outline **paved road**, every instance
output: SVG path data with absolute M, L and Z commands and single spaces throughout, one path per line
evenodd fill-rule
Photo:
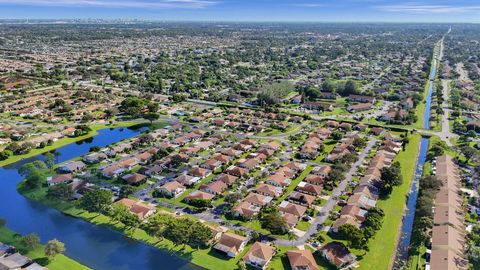
M 319 225 L 321 225 L 325 222 L 338 201 L 338 197 L 341 196 L 347 187 L 351 182 L 353 177 L 358 170 L 358 168 L 363 162 L 377 141 L 377 138 L 371 138 L 364 150 L 363 150 L 359 156 L 358 161 L 354 163 L 342 182 L 335 189 L 329 199 L 318 214 L 305 234 L 297 239 L 292 241 L 283 239 L 277 239 L 274 243 L 285 246 L 294 246 L 303 245 L 307 242 L 309 238 L 317 234 Z
M 439 136 L 448 144 L 446 145 L 452 146 L 452 144 L 449 139 L 457 136 L 456 134 L 452 133 L 450 128 L 449 121 L 450 110 L 448 102 L 449 98 L 449 90 L 448 92 L 450 80 L 442 80 L 443 94 L 443 99 L 442 108 L 444 112 L 443 116 L 442 117 L 442 130 Z

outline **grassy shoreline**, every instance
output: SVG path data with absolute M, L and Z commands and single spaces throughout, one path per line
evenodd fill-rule
M 96 124 L 88 126 L 92 129 L 88 134 L 82 136 L 76 137 L 66 137 L 54 142 L 52 145 L 41 148 L 32 149 L 29 153 L 22 155 L 16 155 L 12 156 L 7 159 L 0 162 L 0 167 L 3 167 L 25 159 L 33 157 L 37 155 L 43 154 L 61 147 L 83 140 L 93 137 L 98 135 L 98 131 L 103 129 L 110 128 L 118 128 L 135 126 L 136 125 L 149 123 L 146 121 L 126 121 L 124 122 L 116 122 L 112 124 Z
M 166 239 L 159 239 L 151 236 L 141 229 L 132 230 L 124 227 L 120 222 L 112 221 L 110 217 L 97 213 L 91 213 L 78 208 L 71 202 L 65 202 L 58 200 L 47 198 L 46 195 L 47 188 L 42 188 L 31 191 L 25 190 L 23 181 L 17 186 L 17 190 L 24 196 L 29 199 L 55 209 L 66 215 L 76 218 L 80 218 L 88 222 L 111 230 L 122 234 L 131 239 L 139 241 L 165 252 L 175 255 L 198 268 L 205 269 L 236 269 L 238 261 L 242 258 L 243 254 L 247 252 L 250 246 L 247 246 L 243 252 L 234 258 L 229 258 L 218 253 L 211 248 L 205 249 L 194 249 L 189 246 L 178 246 Z
M 28 257 L 34 261 L 52 270 L 63 270 L 67 269 L 76 270 L 86 270 L 91 269 L 70 258 L 62 254 L 57 255 L 54 259 L 47 261 L 43 245 L 40 245 L 33 250 L 27 251 L 26 249 L 21 243 L 17 233 L 3 226 L 0 230 L 0 242 L 13 246 L 22 254 Z

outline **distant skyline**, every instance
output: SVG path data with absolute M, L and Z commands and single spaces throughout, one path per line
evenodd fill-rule
M 480 23 L 480 0 L 464 0 L 448 1 L 444 0 L 426 1 L 370 0 L 226 0 L 0 0 L 0 19 L 133 19 L 179 21 L 253 21 L 260 22 L 264 21 L 289 22 L 431 22 L 435 23 L 444 22 L 460 22 Z

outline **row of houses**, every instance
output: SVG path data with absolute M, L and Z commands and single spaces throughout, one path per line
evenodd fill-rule
M 382 168 L 391 166 L 393 160 L 401 149 L 401 144 L 398 138 L 388 136 L 386 137 L 391 139 L 385 139 L 373 158 L 371 160 L 359 182 L 359 183 L 355 188 L 340 213 L 340 217 L 336 220 L 332 227 L 332 231 L 336 231 L 343 225 L 349 224 L 360 227 L 367 217 L 368 210 L 376 206 L 379 195 L 379 189 L 381 186 L 381 172 Z
M 208 183 L 204 183 L 199 189 L 194 191 L 185 197 L 186 201 L 197 199 L 211 200 L 214 196 L 221 194 L 234 184 L 237 180 L 244 177 L 250 172 L 266 162 L 268 158 L 272 157 L 274 153 L 280 149 L 279 145 L 273 141 L 262 144 L 260 144 L 255 140 L 249 139 L 245 139 L 212 155 L 212 157 L 196 167 L 192 168 L 196 171 L 204 171 L 208 173 L 199 176 L 197 172 L 194 176 L 190 173 L 182 175 L 174 179 L 173 183 L 167 183 L 159 189 L 162 193 L 174 195 L 171 192 L 173 188 L 180 192 L 185 190 L 182 186 L 191 186 L 186 180 L 191 181 L 193 177 L 197 176 L 197 179 L 202 179 L 209 176 L 211 173 L 216 172 L 222 167 L 230 165 Z M 248 152 L 251 152 L 244 158 L 238 159 L 242 155 Z M 252 151 L 257 148 L 256 152 Z M 231 163 L 235 160 L 235 164 Z M 182 193 L 177 193 L 176 196 Z
M 270 127 L 274 126 L 280 129 L 284 129 L 288 128 L 290 124 L 287 122 L 301 122 L 304 118 L 297 116 L 290 116 L 286 114 L 278 113 L 254 111 L 249 109 L 239 110 L 241 109 L 228 109 L 229 114 L 225 115 L 220 112 L 215 113 L 209 112 L 202 114 L 194 119 L 198 122 L 209 121 L 211 124 L 218 127 L 224 127 L 245 132 L 261 132 Z
M 356 262 L 356 256 L 350 252 L 344 244 L 336 241 L 333 241 L 324 245 L 318 249 L 318 253 L 331 263 L 340 269 L 352 265 Z M 260 242 L 255 242 L 241 259 L 247 264 L 255 269 L 267 269 L 269 264 L 277 253 L 277 249 L 268 243 Z M 243 236 L 225 232 L 220 237 L 218 242 L 214 245 L 214 249 L 230 257 L 235 257 L 242 252 L 248 243 L 248 238 Z M 306 248 L 301 250 L 289 250 L 285 253 L 291 270 L 317 270 L 319 269 L 313 253 Z
M 311 133 L 310 133 L 308 138 L 303 145 L 298 153 L 298 154 L 301 158 L 310 159 L 315 159 L 320 153 L 320 145 L 324 143 L 322 142 L 326 139 L 329 138 L 332 132 L 330 129 L 326 128 L 318 128 L 318 129 Z
M 340 159 L 349 154 L 353 154 L 356 152 L 354 143 L 356 139 L 359 139 L 363 138 L 359 133 L 355 132 L 349 132 L 349 133 L 345 135 L 335 147 L 325 158 L 326 160 L 330 162 L 334 162 Z
M 255 269 L 267 269 L 268 265 L 276 254 L 276 248 L 268 243 L 259 242 L 255 242 L 241 259 L 247 264 Z M 249 238 L 231 233 L 223 233 L 218 242 L 214 245 L 214 249 L 230 257 L 235 257 L 242 252 L 248 243 Z M 319 270 L 318 266 L 311 251 L 307 250 L 289 250 L 286 254 L 291 270 Z
M 284 191 L 284 188 L 288 187 L 293 179 L 305 168 L 305 165 L 293 162 L 289 162 L 278 169 L 268 176 L 264 183 L 260 184 L 257 188 L 252 190 L 247 196 L 234 207 L 232 211 L 234 216 L 241 217 L 245 219 L 250 219 L 259 213 L 262 207 L 272 205 L 274 199 L 282 195 Z
M 444 155 L 436 158 L 436 169 L 435 171 L 436 177 L 442 184 L 438 192 L 435 197 L 433 210 L 434 212 L 434 226 L 432 232 L 430 261 L 425 268 L 435 270 L 440 269 L 451 269 L 464 270 L 468 269 L 468 261 L 466 255 L 465 244 L 466 246 L 463 203 L 463 198 L 460 194 L 461 181 L 459 169 L 450 155 Z

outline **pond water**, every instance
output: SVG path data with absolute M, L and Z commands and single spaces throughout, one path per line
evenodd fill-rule
M 7 220 L 7 227 L 21 234 L 37 233 L 43 242 L 56 238 L 66 244 L 66 255 L 93 269 L 115 270 L 146 269 L 195 269 L 189 263 L 169 253 L 127 238 L 121 234 L 100 226 L 94 225 L 83 220 L 65 215 L 56 210 L 27 199 L 17 192 L 16 186 L 23 179 L 16 170 L 24 163 L 43 158 L 42 156 L 26 159 L 0 169 L 0 217 Z M 140 133 L 141 129 L 110 129 L 100 130 L 98 135 L 82 142 L 67 145 L 56 150 L 57 156 L 56 162 L 63 162 L 88 152 L 91 146 L 103 147 L 108 145 L 134 136 Z

